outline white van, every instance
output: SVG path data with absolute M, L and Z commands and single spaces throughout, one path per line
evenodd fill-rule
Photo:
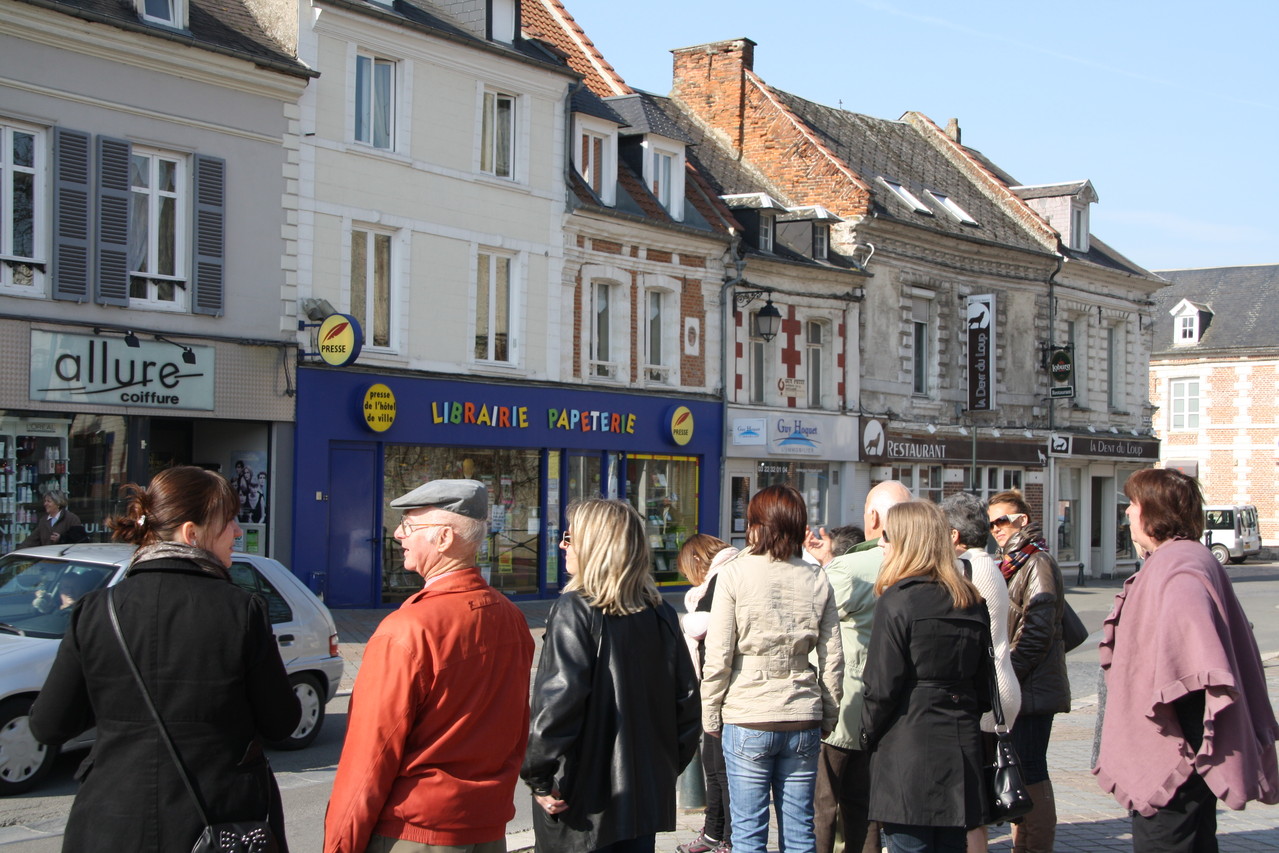
M 1237 505 L 1233 506 L 1205 506 L 1205 517 L 1204 542 L 1223 565 L 1228 561 L 1241 564 L 1246 557 L 1260 554 L 1261 542 L 1256 507 L 1252 505 Z

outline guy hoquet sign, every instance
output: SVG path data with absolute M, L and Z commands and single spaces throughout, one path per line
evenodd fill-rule
M 207 346 L 190 346 L 196 364 L 184 363 L 181 349 L 168 343 L 138 338 L 139 347 L 129 347 L 122 337 L 55 333 L 31 330 L 30 395 L 32 400 L 52 402 L 89 403 L 135 407 L 214 410 L 214 349 Z

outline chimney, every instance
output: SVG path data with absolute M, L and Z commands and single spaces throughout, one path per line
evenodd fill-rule
M 957 144 L 962 144 L 961 137 L 961 129 L 957 118 L 949 118 L 945 131 L 946 135 Z
M 672 96 L 681 101 L 704 122 L 725 135 L 732 146 L 740 153 L 742 147 L 744 114 L 746 97 L 745 72 L 752 70 L 755 42 L 746 37 L 673 50 L 674 60 Z

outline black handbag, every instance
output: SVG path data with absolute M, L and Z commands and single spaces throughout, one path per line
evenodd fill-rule
M 209 819 L 204 802 L 195 787 L 162 720 L 123 637 L 114 602 L 114 586 L 107 589 L 108 612 L 116 637 L 147 705 L 161 733 L 162 738 L 199 812 L 205 827 L 192 848 L 192 853 L 279 853 L 279 845 L 267 820 L 230 822 L 213 824 Z
M 1062 633 L 1065 652 L 1068 652 L 1080 646 L 1088 638 L 1088 631 L 1080 618 L 1068 602 L 1063 600 Z
M 987 789 L 991 797 L 988 824 L 1017 820 L 1031 811 L 1034 805 L 1023 779 L 1020 761 L 1012 744 L 1003 714 L 995 670 L 996 661 L 992 644 L 990 648 L 990 687 L 992 712 L 995 723 L 996 744 L 993 764 L 986 767 Z

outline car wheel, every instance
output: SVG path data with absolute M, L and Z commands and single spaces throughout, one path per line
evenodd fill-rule
M 275 749 L 296 750 L 309 746 L 319 734 L 325 715 L 325 692 L 316 678 L 309 674 L 298 673 L 290 676 L 290 682 L 301 705 L 302 713 L 298 726 L 288 738 L 270 743 Z
M 57 749 L 43 744 L 36 740 L 29 727 L 29 715 L 33 698 L 16 697 L 0 704 L 0 795 L 12 795 L 27 791 L 38 785 L 51 769 L 57 754 Z
M 1228 549 L 1225 545 L 1219 544 L 1214 544 L 1210 549 L 1212 553 L 1221 564 L 1224 565 L 1230 560 L 1230 554 Z

